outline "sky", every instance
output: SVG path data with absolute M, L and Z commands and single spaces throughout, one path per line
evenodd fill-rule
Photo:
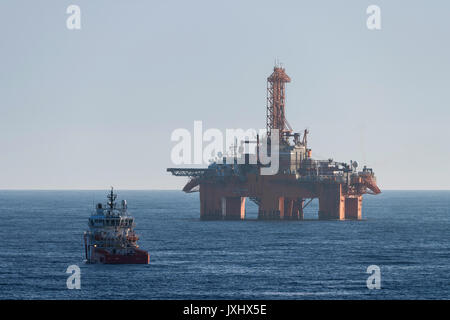
M 176 143 L 171 141 L 171 133 L 178 128 L 193 130 L 194 121 L 201 120 L 204 128 L 265 128 L 266 80 L 272 71 L 275 59 L 281 61 L 292 80 L 287 86 L 286 114 L 289 122 L 296 131 L 310 130 L 308 142 L 314 157 L 342 161 L 355 160 L 374 169 L 381 189 L 450 189 L 450 84 L 450 2 L 358 0 L 340 1 L 152 1 L 60 0 L 46 1 L 2 0 L 0 6 L 0 189 L 106 189 L 112 184 L 118 189 L 181 189 L 187 179 L 170 176 L 165 169 L 173 166 L 170 155 Z M 66 26 L 67 6 L 77 4 L 81 10 L 81 30 L 69 30 Z M 368 30 L 366 8 L 373 3 L 381 8 L 381 30 Z

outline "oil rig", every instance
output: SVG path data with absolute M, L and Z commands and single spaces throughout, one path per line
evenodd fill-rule
M 258 219 L 267 220 L 302 220 L 304 208 L 316 197 L 319 201 L 318 220 L 360 220 L 362 216 L 362 194 L 380 194 L 373 170 L 364 166 L 362 170 L 357 170 L 358 164 L 352 160 L 350 164 L 331 160 L 316 160 L 311 157 L 311 150 L 307 144 L 308 129 L 301 134 L 294 132 L 285 116 L 285 87 L 291 80 L 282 66 L 276 65 L 267 80 L 267 97 L 266 134 L 263 140 L 257 136 L 257 141 L 244 140 L 244 143 L 256 143 L 257 152 L 255 161 L 249 161 L 254 154 L 244 153 L 240 155 L 234 154 L 234 158 L 230 161 L 224 157 L 221 161 L 215 161 L 206 168 L 170 168 L 166 170 L 176 176 L 182 176 L 190 178 L 183 191 L 188 193 L 198 191 L 200 195 L 200 218 L 206 220 L 239 220 L 245 218 L 245 203 L 247 198 L 258 205 Z M 260 147 L 265 143 L 268 148 L 274 140 L 278 140 L 278 170 L 275 174 L 267 175 L 260 173 L 268 165 L 262 163 L 259 154 Z M 278 139 L 274 139 L 274 134 L 278 135 Z

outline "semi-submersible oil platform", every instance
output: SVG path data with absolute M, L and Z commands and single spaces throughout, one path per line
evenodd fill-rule
M 285 84 L 291 80 L 282 67 L 276 65 L 273 72 L 267 79 L 267 131 L 264 143 L 270 145 L 277 128 L 279 137 L 279 171 L 272 175 L 262 175 L 261 171 L 265 165 L 261 163 L 258 151 L 256 161 L 252 164 L 248 153 L 241 155 L 246 161 L 238 161 L 236 153 L 233 161 L 214 162 L 207 169 L 185 168 L 170 168 L 166 170 L 176 176 L 189 176 L 189 181 L 182 190 L 186 192 L 200 191 L 200 219 L 244 219 L 246 197 L 258 205 L 258 219 L 290 219 L 299 220 L 303 219 L 303 209 L 315 198 L 319 198 L 319 209 L 318 216 L 320 220 L 343 220 L 348 219 L 357 220 L 361 219 L 362 195 L 368 193 L 377 195 L 381 192 L 376 183 L 376 179 L 372 169 L 365 167 L 357 172 L 357 162 L 345 163 L 328 160 L 316 160 L 311 157 L 311 150 L 307 145 L 307 129 L 302 134 L 294 132 L 285 117 Z M 258 150 L 261 145 L 259 135 L 256 142 Z

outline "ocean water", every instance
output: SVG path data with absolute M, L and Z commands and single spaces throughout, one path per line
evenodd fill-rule
M 363 203 L 363 221 L 317 221 L 317 200 L 305 209 L 305 221 L 257 221 L 257 207 L 248 201 L 246 221 L 200 221 L 198 194 L 185 194 L 180 191 L 119 191 L 119 199 L 127 199 L 130 211 L 136 219 L 141 248 L 148 250 L 151 256 L 149 265 L 85 265 L 82 235 L 95 202 L 105 202 L 106 191 L 0 191 L 0 299 L 450 299 L 450 191 L 387 191 L 377 196 L 365 196 Z M 68 290 L 66 268 L 74 263 L 81 268 L 81 290 Z M 368 265 L 378 265 L 381 270 L 381 290 L 369 290 L 365 283 L 369 276 L 366 272 Z

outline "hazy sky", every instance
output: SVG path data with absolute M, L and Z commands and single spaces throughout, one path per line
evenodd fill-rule
M 202 120 L 204 128 L 265 128 L 266 77 L 271 73 L 276 57 L 283 63 L 292 81 L 287 88 L 287 117 L 293 128 L 300 132 L 306 127 L 310 130 L 309 143 L 314 157 L 344 161 L 354 160 L 374 168 L 381 189 L 450 189 L 450 87 L 450 1 L 334 1 L 100 1 L 74 0 L 33 1 L 1 0 L 0 9 L 0 188 L 84 189 L 116 187 L 120 189 L 180 189 L 187 180 L 170 176 L 164 169 L 172 166 L 170 152 L 175 143 L 170 141 L 171 132 L 178 127 L 192 130 L 194 120 Z M 382 30 L 370 32 L 366 26 L 366 9 L 371 3 L 381 7 Z M 72 3 L 81 7 L 81 30 L 68 30 L 66 9 Z

